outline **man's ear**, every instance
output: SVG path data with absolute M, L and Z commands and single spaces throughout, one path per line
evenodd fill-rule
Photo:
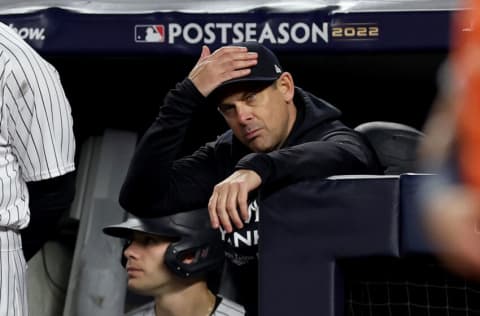
M 285 101 L 292 101 L 293 99 L 294 93 L 294 89 L 295 87 L 292 75 L 288 72 L 283 72 L 277 80 L 277 88 L 281 91 L 284 96 Z
M 184 257 L 186 258 L 183 258 L 182 263 L 187 264 L 192 264 L 195 258 L 193 254 L 191 254 Z

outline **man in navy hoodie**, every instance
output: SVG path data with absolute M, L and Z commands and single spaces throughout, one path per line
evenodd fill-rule
M 165 98 L 158 117 L 139 142 L 120 194 L 120 203 L 128 211 L 138 216 L 156 216 L 208 205 L 212 227 L 222 229 L 222 236 L 229 246 L 227 253 L 240 294 L 239 301 L 246 306 L 249 315 L 256 315 L 256 286 L 244 281 L 256 279 L 259 211 L 254 193 L 264 188 L 274 188 L 313 177 L 326 177 L 342 174 L 364 174 L 380 172 L 375 154 L 360 135 L 339 121 L 340 111 L 323 100 L 295 86 L 291 73 L 283 70 L 276 56 L 266 47 L 253 41 L 223 47 L 211 53 L 208 47 L 204 46 L 199 60 L 186 79 L 169 92 Z M 216 106 L 230 128 L 213 142 L 208 143 L 190 155 L 179 159 L 178 154 L 195 112 L 207 106 Z

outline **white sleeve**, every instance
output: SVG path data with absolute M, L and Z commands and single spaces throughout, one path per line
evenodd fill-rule
M 38 181 L 59 176 L 74 170 L 75 142 L 73 132 L 73 124 L 70 105 L 63 90 L 58 73 L 52 66 L 37 54 L 29 47 L 20 47 L 10 59 L 11 71 L 7 79 L 4 94 L 4 99 L 6 107 L 5 112 L 1 115 L 7 115 L 8 135 L 13 152 L 18 159 L 22 170 L 22 175 L 25 181 Z

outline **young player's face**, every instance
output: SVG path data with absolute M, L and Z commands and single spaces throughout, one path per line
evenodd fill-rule
M 293 95 L 293 82 L 289 74 L 287 80 L 282 76 L 273 84 L 265 88 L 260 90 L 250 87 L 240 87 L 221 99 L 218 108 L 236 137 L 254 152 L 269 152 L 279 148 L 284 143 L 290 132 L 296 117 L 296 111 L 292 101 Z
M 166 291 L 173 285 L 175 277 L 168 269 L 164 262 L 166 250 L 171 243 L 170 239 L 152 235 L 135 232 L 131 242 L 128 247 L 124 250 L 124 255 L 127 259 L 126 268 L 128 276 L 128 287 L 135 292 L 145 295 L 150 295 L 154 296 Z

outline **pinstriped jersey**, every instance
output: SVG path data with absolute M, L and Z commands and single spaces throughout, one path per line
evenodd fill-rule
M 245 310 L 243 306 L 228 299 L 217 295 L 217 299 L 221 300 L 217 307 L 210 316 L 245 316 Z M 151 301 L 153 302 L 148 303 L 133 311 L 124 316 L 155 316 L 155 302 Z
M 30 216 L 28 205 L 29 200 L 26 182 L 44 180 L 65 174 L 74 170 L 75 141 L 72 129 L 73 125 L 70 106 L 63 89 L 56 69 L 40 56 L 9 27 L 0 22 L 0 227 L 7 227 L 13 229 L 23 228 L 28 224 Z
M 245 310 L 243 306 L 237 303 L 225 298 L 220 298 L 222 299 L 220 303 L 212 314 L 212 316 L 241 316 L 245 315 Z

